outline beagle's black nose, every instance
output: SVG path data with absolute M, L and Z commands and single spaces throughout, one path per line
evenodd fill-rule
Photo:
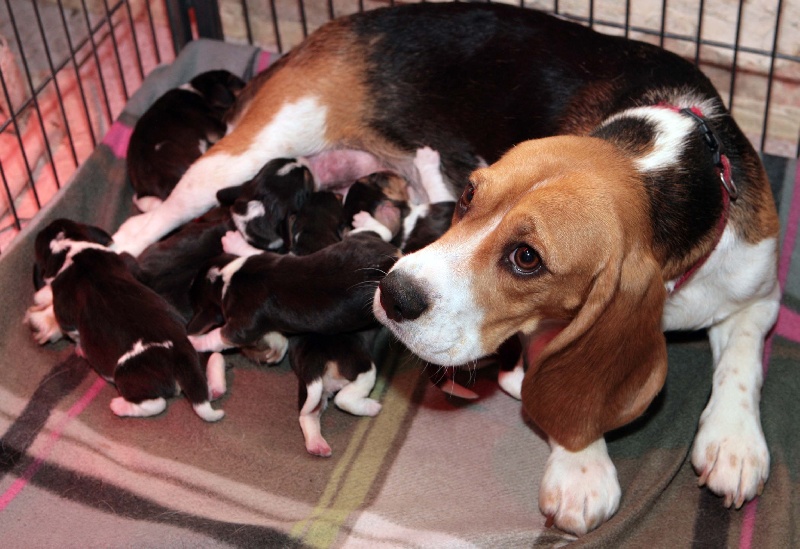
M 428 307 L 428 301 L 424 291 L 412 277 L 396 272 L 391 272 L 380 282 L 380 303 L 389 318 L 396 322 L 417 319 Z

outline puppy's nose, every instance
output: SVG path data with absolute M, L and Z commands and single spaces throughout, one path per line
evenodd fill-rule
M 396 272 L 391 272 L 380 282 L 380 302 L 388 317 L 395 322 L 417 319 L 428 307 L 428 301 L 424 291 L 412 277 Z

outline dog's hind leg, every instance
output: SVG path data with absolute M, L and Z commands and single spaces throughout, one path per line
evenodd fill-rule
M 216 328 L 205 334 L 199 335 L 189 335 L 188 339 L 197 352 L 218 352 L 235 347 L 236 346 L 223 338 L 221 328 Z
M 224 356 L 216 351 L 210 355 L 206 367 L 206 374 L 208 386 L 209 400 L 216 400 L 225 394 L 227 390 L 225 371 L 226 366 Z
M 134 403 L 127 401 L 124 397 L 120 396 L 111 400 L 110 407 L 113 413 L 121 417 L 148 417 L 160 414 L 166 409 L 167 403 L 165 399 L 160 397 L 155 399 L 145 400 L 139 403 Z
M 334 401 L 337 407 L 352 414 L 360 416 L 375 416 L 380 412 L 382 405 L 377 401 L 367 397 L 374 387 L 376 379 L 376 368 L 374 364 L 371 364 L 370 369 L 365 372 L 360 373 L 354 380 L 340 390 L 335 396 Z
M 326 108 L 314 97 L 304 97 L 292 102 L 281 102 L 279 89 L 274 96 L 280 107 L 273 111 L 243 118 L 238 126 L 204 155 L 193 163 L 164 202 L 153 210 L 130 218 L 119 229 L 113 238 L 115 250 L 137 256 L 148 246 L 178 226 L 204 213 L 216 204 L 216 192 L 222 189 L 240 184 L 252 178 L 267 161 L 280 157 L 294 157 L 311 155 L 325 149 Z
M 765 337 L 777 318 L 779 307 L 779 290 L 776 284 L 772 295 L 747 307 L 709 329 L 709 334 L 715 363 L 711 398 L 702 414 L 692 453 L 692 463 L 700 476 L 699 485 L 705 485 L 716 494 L 723 496 L 726 507 L 733 505 L 738 508 L 761 492 L 769 474 L 770 457 L 760 422 L 759 402 L 763 378 L 762 359 Z
M 299 415 L 299 421 L 304 438 L 307 451 L 311 454 L 323 457 L 329 457 L 333 452 L 321 433 L 320 416 L 326 405 L 326 400 L 323 393 L 324 391 L 322 378 L 318 378 L 305 386 L 306 392 L 306 398 Z

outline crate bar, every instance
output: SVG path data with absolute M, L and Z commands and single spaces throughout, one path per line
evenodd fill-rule
M 145 74 L 140 51 L 138 47 L 139 43 L 132 12 L 129 0 L 124 0 L 123 3 L 126 9 L 128 23 L 131 31 L 131 36 L 133 44 L 135 44 L 134 51 L 136 57 L 138 70 L 141 80 L 144 80 Z M 154 45 L 154 46 L 157 51 L 157 45 Z
M 130 96 L 125 78 L 124 70 L 122 66 L 121 57 L 120 57 L 118 44 L 116 39 L 114 26 L 108 4 L 108 0 L 103 0 L 103 5 L 105 13 L 105 19 L 107 23 L 114 53 L 119 76 L 119 82 L 121 85 L 125 100 L 128 100 Z
M 50 46 L 47 40 L 41 18 L 41 15 L 38 6 L 38 2 L 33 1 L 33 7 L 41 39 L 44 46 L 44 50 L 50 73 L 48 80 L 53 82 L 54 87 L 58 101 L 58 105 L 62 118 L 64 124 L 68 142 L 75 167 L 79 166 L 79 161 L 75 147 L 74 140 L 69 123 L 65 108 L 64 101 L 60 86 L 58 82 L 57 75 L 50 52 Z M 53 170 L 55 174 L 56 168 L 55 163 L 53 163 Z
M 152 42 L 155 53 L 156 60 L 156 64 L 161 64 L 162 60 L 158 41 L 155 29 L 154 21 L 152 12 L 149 0 L 144 0 L 145 9 L 146 9 Z M 137 43 L 137 51 L 138 49 L 138 41 Z
M 731 65 L 731 75 L 729 91 L 728 109 L 732 112 L 733 110 L 733 103 L 735 96 L 735 87 L 737 74 L 740 40 L 742 19 L 742 15 L 744 4 L 744 0 L 739 0 L 736 19 L 736 29 L 733 47 L 733 57 Z
M 298 10 L 300 17 L 302 32 L 304 38 L 308 36 L 307 19 L 306 20 L 305 4 L 304 0 L 298 0 L 297 2 L 298 6 Z
M 776 57 L 776 53 L 778 49 L 778 45 L 783 4 L 783 0 L 778 0 L 776 8 L 776 19 L 775 23 L 771 55 L 767 81 L 767 85 L 766 100 L 761 134 L 759 144 L 759 150 L 763 150 L 765 145 L 768 128 L 771 101 Z
M 98 54 L 98 48 L 94 38 L 94 34 L 89 17 L 89 13 L 85 0 L 81 0 L 81 4 L 83 9 L 83 13 L 88 33 L 87 37 L 91 46 L 91 53 L 94 59 L 96 70 L 97 68 L 98 77 L 103 96 L 107 117 L 109 121 L 113 120 L 113 117 L 110 105 L 109 98 Z
M 275 0 L 270 0 L 271 19 L 275 38 L 276 42 L 276 47 L 279 53 L 283 54 L 283 48 L 281 40 L 277 14 L 276 9 L 276 5 Z
M 249 46 L 254 44 L 252 31 L 247 0 L 243 0 L 241 1 L 243 17 L 245 21 L 245 25 L 247 38 Z
M 16 20 L 10 5 L 9 0 L 6 0 L 6 5 L 12 27 L 19 50 L 27 82 L 32 95 L 33 108 L 37 116 L 38 122 L 49 160 L 54 161 L 49 139 L 46 130 L 38 99 L 38 95 L 35 88 L 19 31 Z M 29 165 L 27 157 L 25 157 L 25 161 L 30 179 L 29 183 L 34 195 L 37 209 L 41 209 L 41 203 L 34 182 L 33 174 Z M 60 183 L 56 169 L 53 170 L 56 187 L 60 189 Z M 18 132 L 18 140 L 22 150 L 24 146 Z M 17 125 L 18 130 L 21 127 Z
M 0 181 L 1 179 L 5 190 L 13 220 L 12 227 L 18 231 L 21 230 L 21 221 L 17 212 L 9 185 L 1 161 L 0 164 Z M 0 228 L 0 232 L 1 232 L 9 227 L 4 228 Z
M 697 67 L 700 63 L 700 57 L 701 53 L 702 43 L 701 36 L 702 38 L 703 21 L 705 4 L 705 0 L 699 0 L 698 8 L 697 29 L 695 37 L 695 55 L 694 62 Z
M 69 59 L 64 62 L 57 70 L 59 73 L 71 59 L 73 66 L 77 84 L 84 110 L 88 123 L 88 127 L 93 148 L 97 146 L 97 139 L 94 130 L 91 114 L 89 110 L 88 103 L 83 85 L 82 78 L 80 74 L 80 67 L 82 64 L 78 62 L 76 51 L 64 12 L 62 0 L 58 0 L 58 5 L 61 18 L 62 24 L 67 41 L 70 53 Z

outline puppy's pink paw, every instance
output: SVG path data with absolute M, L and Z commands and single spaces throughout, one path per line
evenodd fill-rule
M 223 355 L 219 353 L 213 353 L 209 358 L 206 368 L 209 396 L 210 400 L 216 400 L 225 394 L 227 389 L 225 374 L 225 361 Z
M 382 404 L 374 399 L 366 398 L 363 404 L 363 416 L 373 417 L 377 415 L 382 409 Z
M 56 341 L 64 337 L 56 320 L 52 306 L 47 306 L 41 307 L 37 305 L 28 309 L 23 322 L 30 328 L 33 337 L 37 344 L 42 345 Z
M 306 442 L 306 448 L 309 454 L 314 455 L 320 457 L 330 457 L 332 454 L 332 449 L 325 440 L 321 437 L 310 441 Z

